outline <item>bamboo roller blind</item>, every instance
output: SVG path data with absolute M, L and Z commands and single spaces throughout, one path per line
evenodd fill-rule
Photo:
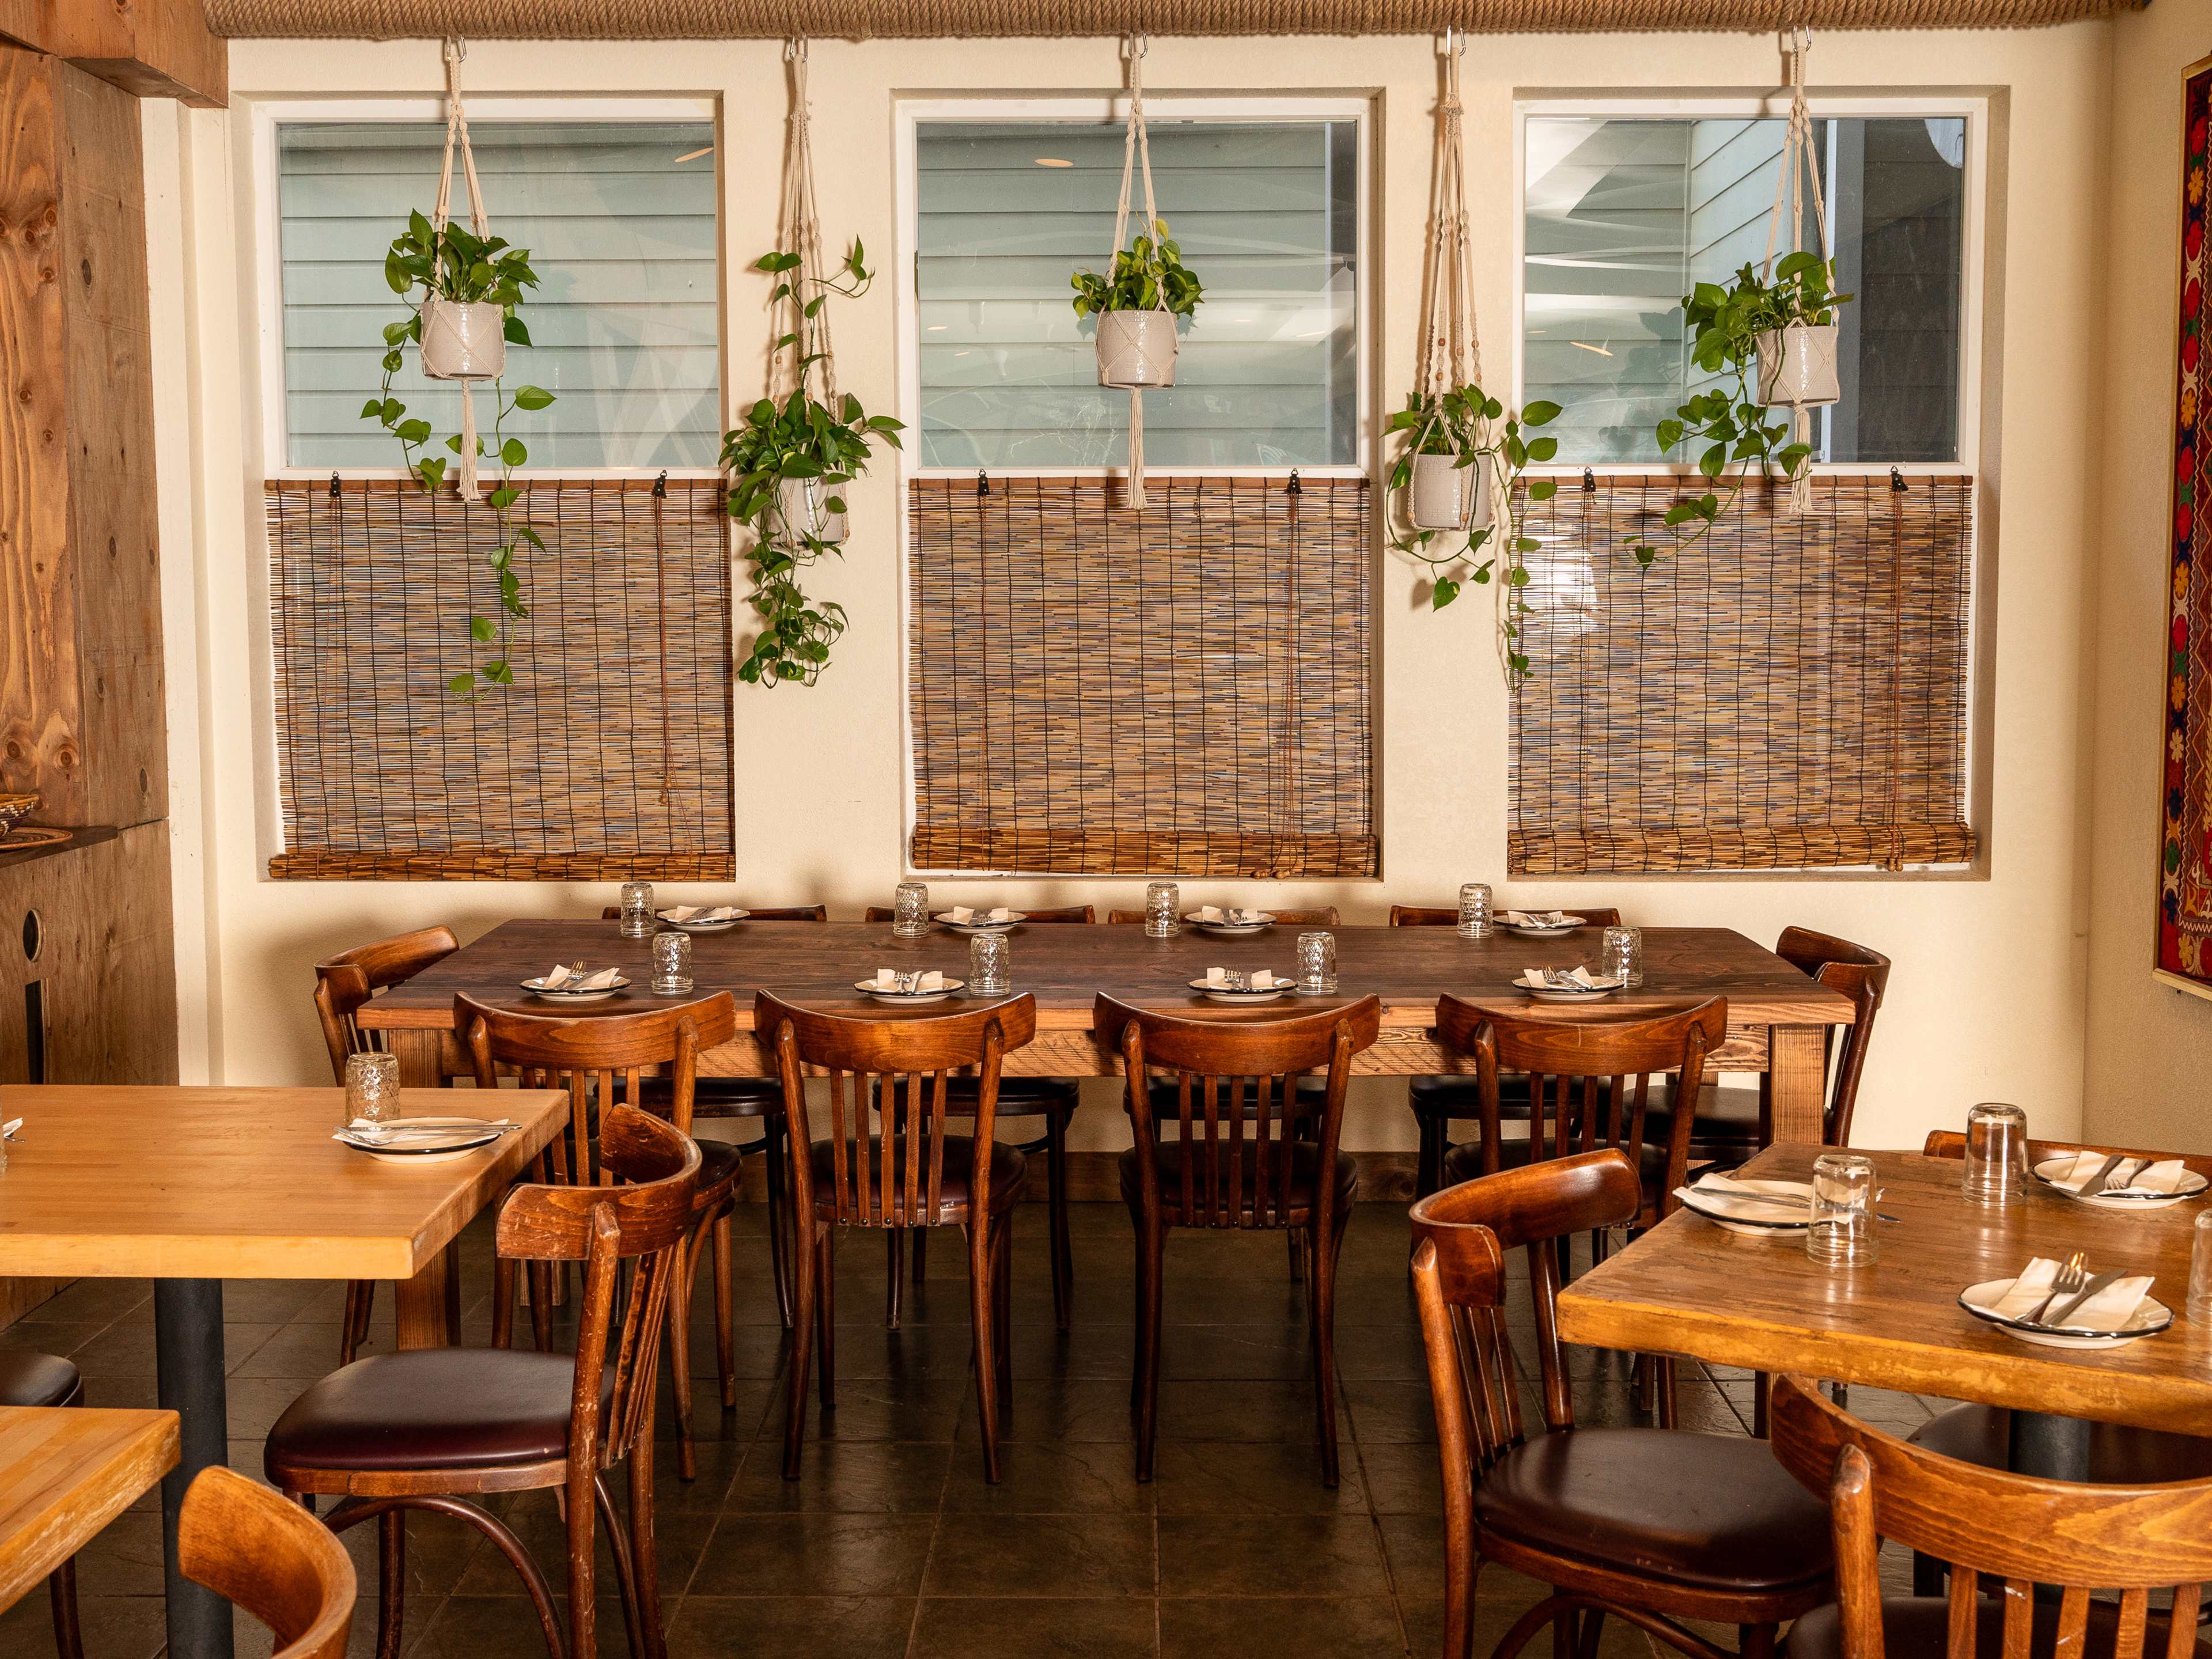
M 1365 479 L 1309 480 L 1294 494 L 1282 478 L 1180 477 L 1147 481 L 1147 510 L 1126 511 L 1118 481 L 1060 477 L 994 480 L 984 495 L 973 477 L 911 483 L 909 666 L 915 823 L 910 853 L 915 867 L 1059 873 L 1287 877 L 1370 876 L 1378 855 L 1372 815 L 1369 495 Z
M 427 495 L 408 479 L 284 480 L 267 484 L 281 799 L 287 848 L 270 863 L 272 877 L 316 879 L 726 879 L 733 874 L 729 587 L 720 483 L 669 483 L 657 545 L 650 480 L 532 482 L 514 510 L 547 544 L 517 561 L 532 611 L 513 652 L 516 683 L 469 704 L 447 690 L 447 678 L 489 653 L 467 641 L 466 618 L 495 605 L 484 550 L 499 544 L 491 512 L 447 490 Z
M 1683 488 L 1678 477 L 1613 475 L 1587 491 L 1568 478 L 1552 501 L 1530 507 L 1528 532 L 1544 544 L 1531 558 L 1530 681 L 1515 700 L 1508 860 L 1511 874 L 1701 871 L 1969 862 L 1977 843 L 1966 820 L 1967 683 L 1974 485 L 1967 477 L 1913 477 L 1899 491 L 1887 477 L 1816 478 L 1812 511 L 1796 519 L 1778 512 L 1779 495 L 1754 485 L 1693 550 L 1641 571 L 1622 545 L 1632 533 L 1651 537 Z

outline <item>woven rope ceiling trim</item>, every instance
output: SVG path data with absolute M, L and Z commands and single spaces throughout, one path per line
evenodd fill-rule
M 782 38 L 796 33 L 819 39 L 1112 36 L 1134 31 L 1169 36 L 1431 34 L 1450 25 L 1471 33 L 1765 32 L 1776 27 L 1784 10 L 1813 29 L 2044 27 L 2139 9 L 2140 0 L 1796 0 L 1786 6 L 1777 0 L 205 0 L 209 25 L 216 35 L 246 38 L 630 40 Z

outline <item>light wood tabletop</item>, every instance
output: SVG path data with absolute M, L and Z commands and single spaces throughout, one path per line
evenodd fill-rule
M 15 1604 L 150 1488 L 179 1461 L 179 1418 L 173 1411 L 0 1407 L 0 1611 Z
M 1746 1238 L 1684 1210 L 1571 1283 L 1558 1300 L 1560 1336 L 1571 1343 L 1674 1354 L 1770 1372 L 1790 1370 L 1825 1378 L 2051 1414 L 2202 1434 L 2212 1430 L 2212 1322 L 2191 1320 L 2185 1306 L 2196 1202 L 2139 1214 L 2090 1207 L 2033 1185 L 2021 1200 L 1993 1208 L 1970 1204 L 1960 1193 L 1961 1163 L 1904 1152 L 1873 1152 L 1887 1222 L 1878 1223 L 1879 1259 L 1867 1266 L 1836 1270 L 1809 1261 L 1800 1237 Z M 1968 1315 L 1956 1299 L 1967 1285 L 2014 1274 L 2034 1255 L 2062 1260 L 2079 1249 L 2092 1268 L 2153 1275 L 2153 1293 L 2176 1314 L 2170 1329 L 2114 1349 L 2071 1350 L 2030 1344 Z M 1818 1148 L 1777 1146 L 1746 1166 L 1759 1176 L 1805 1179 Z

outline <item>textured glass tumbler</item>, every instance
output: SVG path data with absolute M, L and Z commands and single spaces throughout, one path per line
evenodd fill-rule
M 1483 883 L 1471 883 L 1462 885 L 1459 894 L 1457 931 L 1462 937 L 1477 938 L 1487 936 L 1492 928 L 1492 892 L 1490 884 Z
M 629 882 L 623 884 L 620 890 L 618 932 L 623 938 L 649 938 L 654 931 L 653 906 L 653 889 L 649 882 Z
M 2026 1191 L 2027 1176 L 2027 1134 L 2025 1115 L 2017 1106 L 2001 1103 L 1981 1103 L 1972 1108 L 1967 1116 L 1961 1188 L 1967 1199 L 1982 1203 L 2003 1203 L 2021 1198 Z
M 1296 943 L 1299 992 L 1313 994 L 1334 993 L 1338 989 L 1336 941 L 1329 932 L 1300 933 Z
M 1644 981 L 1641 929 L 1621 926 L 1605 927 L 1601 938 L 1600 969 L 1601 975 L 1618 978 L 1625 986 L 1638 986 Z
M 356 1121 L 381 1124 L 401 1116 L 399 1060 L 395 1054 L 380 1052 L 361 1052 L 348 1054 L 345 1066 L 343 1113 L 348 1124 Z
M 898 884 L 895 891 L 893 933 L 902 937 L 921 937 L 930 933 L 927 888 L 924 883 L 908 881 Z
M 1852 1153 L 1832 1152 L 1817 1157 L 1813 1168 L 1811 1221 L 1805 1245 L 1809 1259 L 1826 1265 L 1854 1265 L 1874 1261 L 1878 1252 L 1874 1233 L 1875 1166 L 1869 1158 Z
M 1010 941 L 1005 933 L 994 932 L 970 937 L 969 990 L 981 994 L 1003 994 L 1011 989 Z
M 688 933 L 672 931 L 654 934 L 651 947 L 653 966 L 652 991 L 657 994 L 676 994 L 690 992 L 694 985 L 691 971 L 692 939 Z
M 2191 1273 L 2186 1304 L 2187 1313 L 2192 1321 L 2212 1319 L 2212 1210 L 2200 1210 L 2194 1221 Z
M 1148 884 L 1146 896 L 1145 931 L 1148 936 L 1158 938 L 1173 937 L 1178 931 L 1179 892 L 1176 884 L 1170 882 L 1155 882 Z

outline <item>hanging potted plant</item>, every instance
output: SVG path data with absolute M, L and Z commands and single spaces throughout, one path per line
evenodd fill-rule
M 556 401 L 552 393 L 526 384 L 508 396 L 501 385 L 508 342 L 530 346 L 527 327 L 515 312 L 538 281 L 528 252 L 491 234 L 478 189 L 458 80 L 459 49 L 450 40 L 444 47 L 447 86 L 447 142 L 438 194 L 430 216 L 416 210 L 386 255 L 385 275 L 390 289 L 409 304 L 410 316 L 385 327 L 380 390 L 362 406 L 362 418 L 376 420 L 400 444 L 404 466 L 426 494 L 443 486 L 449 464 L 446 458 L 420 454 L 434 434 L 428 420 L 408 416 L 405 404 L 392 396 L 392 384 L 411 341 L 426 377 L 460 382 L 460 430 L 447 438 L 459 492 L 473 497 L 480 489 L 479 462 L 488 452 L 498 465 L 497 482 L 486 498 L 497 526 L 498 544 L 487 556 L 499 599 L 497 618 L 471 613 L 468 625 L 471 643 L 494 648 L 485 661 L 449 678 L 450 690 L 473 698 L 489 687 L 511 684 L 514 625 L 529 617 L 515 564 L 524 541 L 543 551 L 544 541 L 527 523 L 516 524 L 513 509 L 521 495 L 511 473 L 527 460 L 527 446 L 504 430 L 509 416 L 543 410 Z M 458 149 L 470 198 L 471 226 L 465 228 L 449 219 L 453 157 Z M 489 449 L 477 432 L 473 382 L 493 382 L 495 416 Z

